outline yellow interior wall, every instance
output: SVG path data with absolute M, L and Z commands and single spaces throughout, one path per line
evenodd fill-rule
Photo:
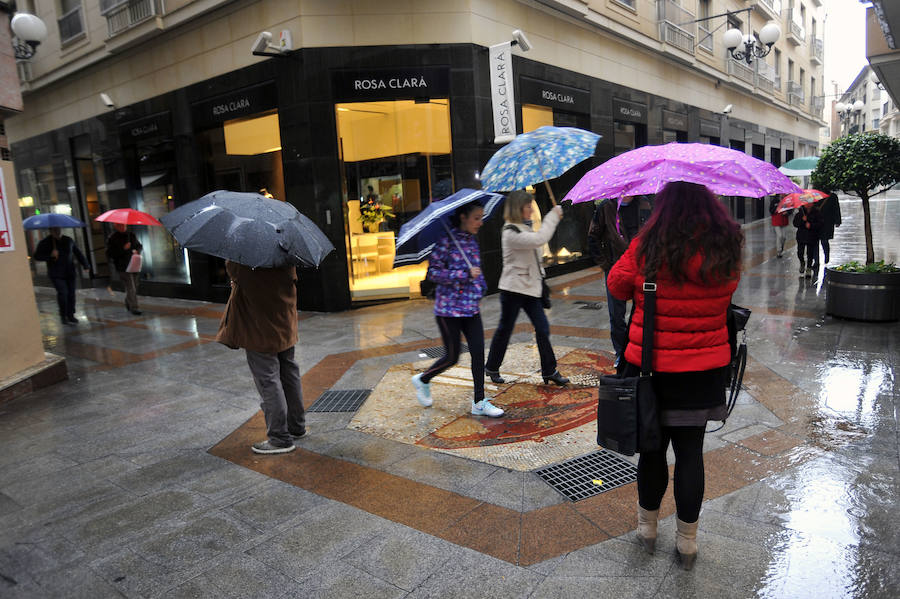
M 7 377 L 33 366 L 44 360 L 41 331 L 31 275 L 29 268 L 24 232 L 20 211 L 16 202 L 17 195 L 12 162 L 2 161 L 0 165 L 2 169 L 5 192 L 4 196 L 9 207 L 10 224 L 13 234 L 15 250 L 10 252 L 0 252 L 0 279 L 3 283 L 3 308 L 0 312 L 0 339 L 13 344 L 0 353 L 0 379 Z
M 278 114 L 275 113 L 259 117 L 227 121 L 224 126 L 226 153 L 230 155 L 254 155 L 277 151 L 281 149 Z
M 524 104 L 522 107 L 523 133 L 531 131 L 543 126 L 553 126 L 553 113 L 552 108 L 548 107 Z
M 451 150 L 449 107 L 446 100 L 439 100 L 418 104 L 410 100 L 405 101 L 349 103 L 337 105 L 338 133 L 342 141 L 343 161 L 352 162 L 414 153 L 429 154 L 449 154 Z

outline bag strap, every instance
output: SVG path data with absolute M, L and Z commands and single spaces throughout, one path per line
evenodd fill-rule
M 533 252 L 539 272 L 544 279 L 545 273 L 543 268 L 541 265 L 539 257 L 536 248 Z M 521 232 L 514 224 L 508 223 L 503 228 L 503 230 L 508 230 L 517 233 Z
M 644 301 L 644 315 L 641 366 L 641 376 L 648 376 L 652 374 L 653 341 L 655 322 L 656 298 L 656 293 L 657 287 L 656 283 L 645 281 L 643 285 Z

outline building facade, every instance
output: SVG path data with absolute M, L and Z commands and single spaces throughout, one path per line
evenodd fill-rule
M 7 123 L 23 210 L 69 211 L 87 221 L 109 207 L 134 207 L 158 216 L 216 189 L 262 192 L 291 203 L 318 224 L 337 248 L 318 269 L 300 269 L 302 308 L 337 311 L 361 302 L 415 296 L 425 267 L 392 268 L 395 231 L 431 201 L 464 187 L 478 187 L 480 170 L 495 151 L 488 46 L 509 41 L 513 29 L 521 29 L 532 43 L 529 52 L 514 45 L 511 75 L 517 132 L 548 124 L 586 128 L 602 135 L 595 157 L 550 184 L 559 198 L 592 166 L 638 145 L 683 141 L 722 144 L 776 164 L 817 151 L 822 115 L 822 54 L 820 2 L 761 0 L 750 9 L 740 0 L 448 0 L 420 1 L 83 0 L 37 4 L 37 12 L 52 32 L 33 61 L 20 67 L 27 109 Z M 228 283 L 221 260 L 183 250 L 163 229 L 148 228 L 138 231 L 146 248 L 142 292 L 222 301 L 228 296 Z M 567 217 L 543 253 L 550 275 L 589 265 L 585 239 L 592 205 L 566 206 Z M 772 20 L 784 32 L 767 57 L 749 63 L 730 58 L 721 38 L 728 26 L 755 33 Z M 480 236 L 485 273 L 495 286 L 501 266 L 498 219 L 485 225 Z M 90 255 L 99 276 L 107 274 L 103 226 L 93 222 L 78 241 Z M 262 31 L 271 31 L 275 45 L 286 31 L 295 50 L 270 57 L 253 56 L 250 49 Z M 360 205 L 370 199 L 391 207 L 395 216 L 365 228 L 360 220 Z M 726 199 L 739 221 L 764 217 L 763 200 Z M 535 199 L 544 212 L 550 201 L 539 187 Z
M 859 112 L 851 111 L 842 118 L 835 112 L 832 130 L 832 140 L 847 134 L 869 132 L 879 132 L 896 137 L 900 137 L 900 113 L 895 102 L 884 89 L 883 85 L 870 65 L 865 65 L 837 101 L 852 107 L 859 100 L 863 107 Z

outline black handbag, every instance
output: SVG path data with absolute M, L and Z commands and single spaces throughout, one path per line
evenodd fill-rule
M 553 306 L 550 297 L 551 290 L 545 279 L 542 278 L 542 283 L 541 304 L 544 309 L 549 309 Z
M 422 296 L 428 299 L 434 299 L 435 297 L 436 284 L 432 280 L 428 279 L 426 274 L 426 278 L 420 281 L 419 285 L 420 287 L 420 292 Z
M 639 376 L 623 377 L 616 375 L 601 376 L 598 384 L 597 441 L 598 445 L 629 457 L 639 452 L 659 451 L 661 447 L 661 432 L 658 403 L 653 388 L 652 375 L 653 335 L 655 326 L 656 284 L 652 282 L 645 282 L 643 287 L 644 299 L 644 321 L 642 347 L 641 372 Z

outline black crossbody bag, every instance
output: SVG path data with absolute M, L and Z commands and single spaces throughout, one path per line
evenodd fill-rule
M 644 320 L 640 376 L 622 377 L 618 375 L 601 376 L 598 384 L 597 439 L 598 445 L 624 455 L 630 456 L 640 452 L 658 451 L 661 446 L 661 432 L 658 403 L 652 385 L 653 336 L 655 325 L 656 293 L 656 283 L 646 281 L 643 286 L 644 300 Z

